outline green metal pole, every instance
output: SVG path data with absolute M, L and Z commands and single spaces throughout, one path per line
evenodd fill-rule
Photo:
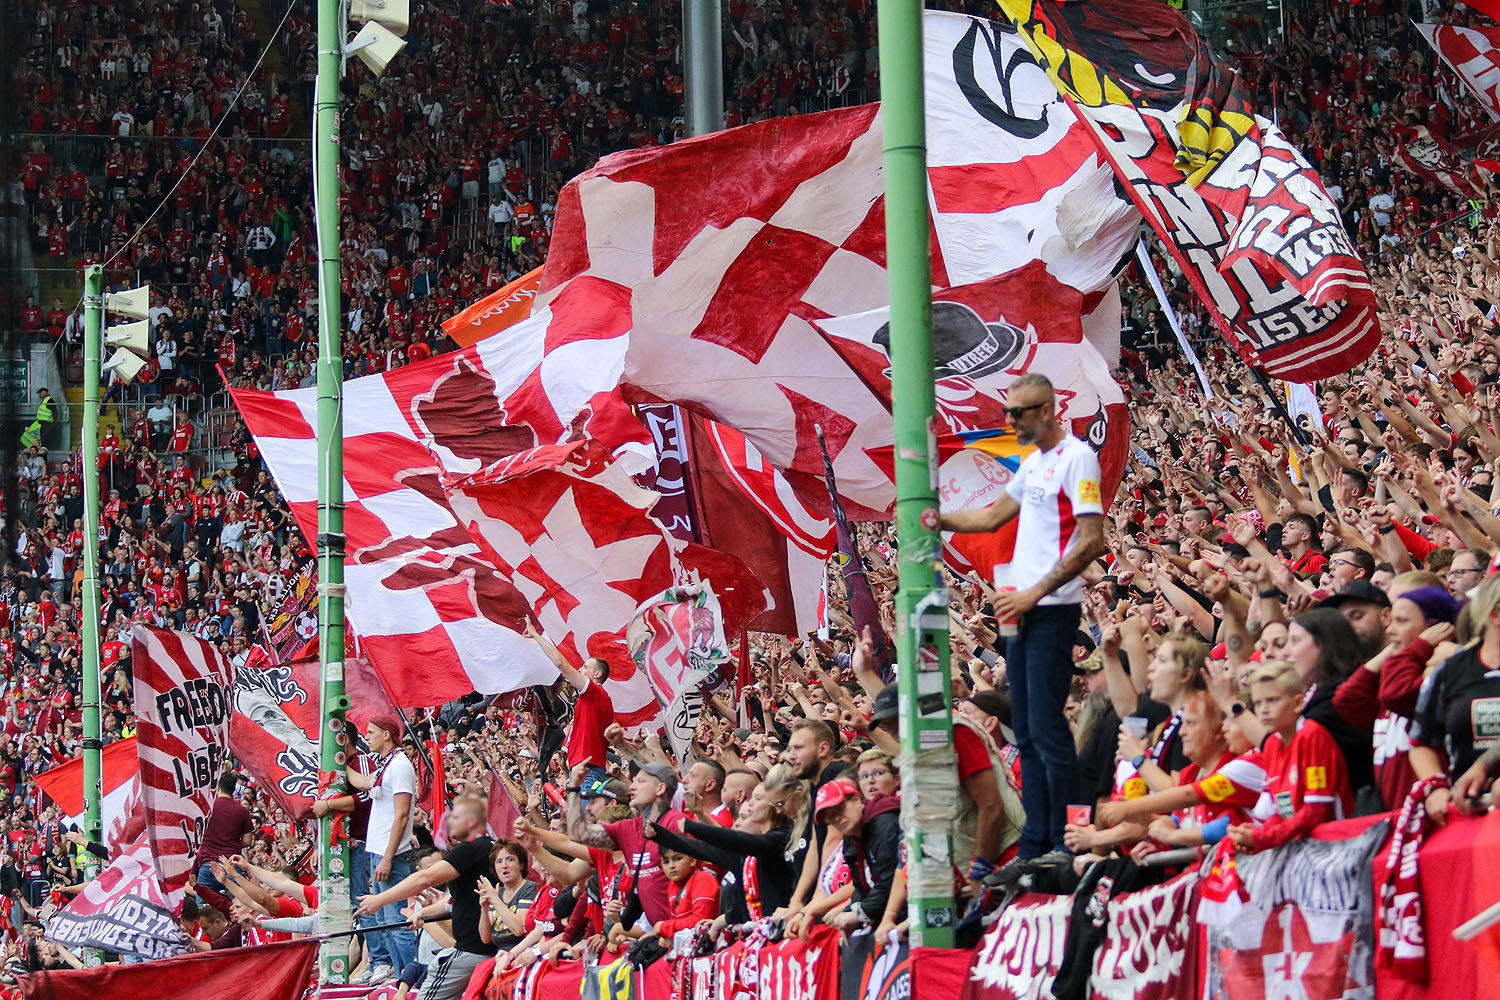
M 339 192 L 339 86 L 341 74 L 341 20 L 338 0 L 319 0 L 318 11 L 313 150 L 313 180 L 319 260 L 318 289 L 317 435 L 319 456 L 318 534 L 316 545 L 319 564 L 319 642 L 322 680 L 321 695 L 320 768 L 326 779 L 342 785 L 345 762 L 344 721 L 347 703 L 344 681 L 344 571 L 341 298 Z M 327 814 L 319 821 L 320 859 L 319 934 L 348 930 L 351 918 L 348 840 L 331 843 L 333 817 Z M 347 941 L 326 938 L 320 948 L 320 983 L 341 984 L 349 978 Z
M 102 842 L 102 786 L 100 700 L 100 597 L 98 585 L 99 511 L 98 442 L 99 394 L 103 308 L 102 282 L 103 266 L 91 263 L 85 270 L 84 389 L 81 472 L 84 507 L 83 573 L 81 610 L 83 667 L 83 758 L 85 806 L 85 832 L 91 841 Z M 85 877 L 90 880 L 99 874 L 100 860 L 85 851 Z M 100 965 L 102 957 L 96 949 L 87 949 L 85 964 Z
M 908 858 L 908 909 L 911 946 L 952 947 L 954 917 L 952 864 L 969 862 L 951 857 L 951 825 L 957 801 L 956 759 L 952 747 L 946 581 L 942 577 L 933 431 L 935 406 L 931 334 L 931 278 L 925 146 L 921 0 L 878 0 L 883 123 L 886 227 L 890 304 L 891 356 L 900 588 L 897 600 L 897 638 L 902 766 L 902 822 Z

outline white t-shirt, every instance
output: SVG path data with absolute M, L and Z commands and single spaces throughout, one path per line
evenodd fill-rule
M 414 768 L 405 754 L 397 750 L 383 769 L 369 792 L 371 805 L 366 836 L 366 851 L 378 858 L 384 855 L 395 819 L 395 796 L 402 793 L 410 795 L 412 799 L 398 853 L 414 848 L 416 844 L 412 831 L 415 811 L 416 779 Z
M 1081 514 L 1102 514 L 1100 468 L 1096 454 L 1088 445 L 1070 434 L 1048 451 L 1037 451 L 1025 459 L 1005 489 L 1019 504 L 1014 552 L 1011 566 L 1010 585 L 1022 590 L 1039 583 L 1077 542 L 1077 516 Z M 1076 576 L 1039 602 L 1046 605 L 1082 603 L 1084 585 Z

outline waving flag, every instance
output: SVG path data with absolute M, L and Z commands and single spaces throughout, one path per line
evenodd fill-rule
M 603 444 L 581 445 L 565 456 L 541 456 L 503 475 L 480 475 L 448 483 L 452 508 L 490 564 L 511 580 L 556 645 L 580 657 L 597 656 L 611 663 L 609 689 L 619 723 L 630 728 L 655 719 L 674 692 L 654 691 L 625 646 L 624 632 L 640 604 L 649 597 L 691 577 L 710 581 L 723 603 L 727 627 L 736 635 L 766 607 L 763 589 L 737 557 L 674 537 L 650 513 L 659 495 L 637 486 L 618 463 L 598 465 Z
M 1232 70 L 1216 62 L 1181 13 L 1164 4 L 1111 0 L 1001 0 L 1001 4 L 1060 92 L 1078 112 L 1140 210 L 1172 253 L 1225 335 L 1249 363 L 1278 378 L 1303 382 L 1343 373 L 1369 356 L 1380 339 L 1373 290 L 1335 205 L 1311 167 L 1271 122 L 1256 114 L 1244 86 Z
M 1466 87 L 1496 120 L 1500 122 L 1500 27 L 1470 27 L 1425 23 L 1414 25 L 1444 62 L 1455 72 Z M 1500 13 L 1499 9 L 1490 13 Z
M 318 660 L 307 658 L 281 663 L 266 661 L 247 663 L 235 672 L 228 745 L 243 766 L 294 820 L 306 819 L 317 792 L 319 777 L 320 676 Z M 348 718 L 360 732 L 373 717 L 395 714 L 395 708 L 367 660 L 358 658 L 344 660 L 346 689 L 349 699 Z
M 461 347 L 468 347 L 518 323 L 530 316 L 533 301 L 540 283 L 541 268 L 536 268 L 472 304 L 460 313 L 444 321 L 442 325 L 443 332 Z
M 154 960 L 187 953 L 191 947 L 175 916 L 174 907 L 162 889 L 145 830 L 101 872 L 99 877 L 87 883 L 79 894 L 46 923 L 46 939 L 74 948 L 93 947 Z
M 670 744 L 680 765 L 687 766 L 704 699 L 702 688 L 724 665 L 734 661 L 726 637 L 724 614 L 713 588 L 704 580 L 670 587 L 644 601 L 631 619 L 627 631 L 627 642 L 636 664 L 664 703 L 663 719 Z
M 560 298 L 500 339 L 493 337 L 467 349 L 383 374 L 351 380 L 344 385 L 344 441 L 347 616 L 359 633 L 361 645 L 397 705 L 435 704 L 470 692 L 498 693 L 555 681 L 556 669 L 519 630 L 532 609 L 516 587 L 486 559 L 455 515 L 440 480 L 444 474 L 468 474 L 511 467 L 517 454 L 560 445 L 535 427 L 505 423 L 540 409 L 553 415 L 551 397 L 594 400 L 587 424 L 592 434 L 636 449 L 628 458 L 649 451 L 649 437 L 611 387 L 600 395 L 588 381 L 597 372 L 568 369 L 577 366 L 562 331 L 611 331 L 607 288 L 581 285 L 582 297 Z M 311 541 L 317 533 L 316 389 L 310 388 L 272 393 L 233 389 L 233 396 L 305 538 Z M 617 708 L 629 707 L 629 692 L 617 692 L 610 684 Z
M 886 514 L 894 490 L 865 453 L 891 440 L 890 413 L 814 329 L 817 320 L 866 312 L 887 306 L 880 117 L 874 106 L 759 122 L 660 148 L 616 153 L 566 185 L 537 303 L 547 304 L 586 277 L 630 289 L 631 332 L 590 346 L 595 365 L 621 371 L 622 390 L 631 401 L 670 401 L 742 432 L 813 511 L 827 515 L 815 426 L 822 426 L 848 513 L 857 520 Z M 1016 38 L 965 16 L 930 13 L 926 81 L 934 116 L 929 135 L 934 281 L 942 288 L 984 280 L 1040 259 L 1055 279 L 1084 294 L 1101 290 L 1113 279 L 1136 237 L 1139 216 L 1116 190 L 1111 174 L 1084 129 Z
M 211 809 L 217 782 L 226 761 L 231 709 L 232 668 L 215 646 L 191 635 L 137 624 L 131 632 L 134 702 L 139 722 L 137 739 L 141 792 L 150 847 L 165 894 L 173 905 L 180 900 Z
M 1461 198 L 1477 197 L 1479 193 L 1471 180 L 1469 166 L 1450 144 L 1438 138 L 1425 126 L 1415 126 L 1411 134 L 1401 137 L 1392 160 L 1411 173 L 1425 180 L 1438 184 Z
M 145 830 L 137 814 L 139 802 L 137 738 L 131 737 L 110 743 L 101 750 L 101 824 L 107 846 L 116 852 Z M 83 778 L 83 762 L 81 756 L 37 775 L 34 780 L 39 790 L 55 803 L 70 823 L 82 830 L 86 808 Z

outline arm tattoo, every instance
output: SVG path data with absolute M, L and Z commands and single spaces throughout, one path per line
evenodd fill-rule
M 567 828 L 569 836 L 575 841 L 587 847 L 609 850 L 616 849 L 615 841 L 600 824 L 587 822 L 584 817 L 579 799 L 576 795 L 570 795 L 567 806 Z
M 1085 541 L 1068 552 L 1043 579 L 1038 585 L 1044 596 L 1049 595 L 1064 584 L 1078 576 L 1091 563 L 1107 549 L 1101 538 Z
M 1241 652 L 1245 648 L 1246 636 L 1238 631 L 1231 631 L 1226 638 L 1226 644 L 1228 651 L 1235 653 Z

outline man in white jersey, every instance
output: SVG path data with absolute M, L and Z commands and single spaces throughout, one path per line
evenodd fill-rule
M 1094 450 L 1065 430 L 1057 417 L 1053 385 L 1043 374 L 1026 374 L 1011 384 L 1005 409 L 1021 445 L 1035 444 L 1038 451 L 1025 458 L 1000 500 L 981 510 L 943 515 L 942 529 L 959 532 L 991 532 L 1018 517 L 1010 583 L 1017 589 L 1001 593 L 994 604 L 997 620 L 1017 620 L 1019 633 L 1010 639 L 1005 654 L 1013 704 L 1012 721 L 1022 765 L 1022 800 L 1027 815 L 1015 867 L 1036 860 L 1051 862 L 1072 858 L 1063 843 L 1066 805 L 1088 801 L 1080 787 L 1075 749 L 1064 711 L 1072 676 L 1074 642 L 1080 622 L 1083 587 L 1078 575 L 1105 551 L 1100 467 Z M 991 878 L 1021 872 L 1010 864 Z

